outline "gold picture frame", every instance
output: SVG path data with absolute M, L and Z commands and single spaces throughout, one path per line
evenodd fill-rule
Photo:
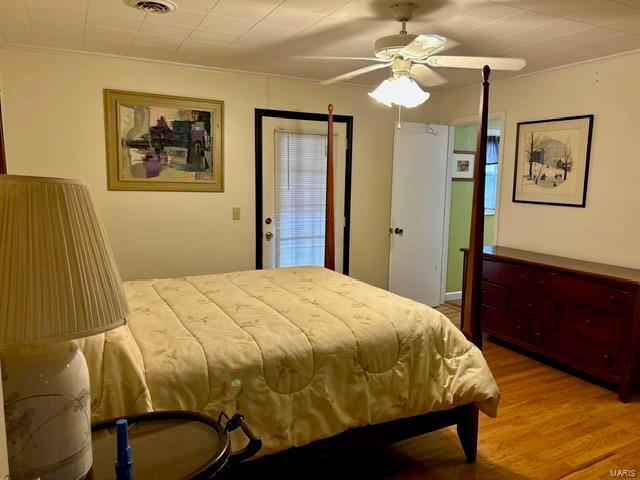
M 104 101 L 108 190 L 149 191 L 224 192 L 224 105 L 223 101 L 104 89 Z

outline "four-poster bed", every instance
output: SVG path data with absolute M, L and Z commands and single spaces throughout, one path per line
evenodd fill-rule
M 88 362 L 91 380 L 92 414 L 94 420 L 160 410 L 191 410 L 215 417 L 223 410 L 242 412 L 263 445 L 260 455 L 317 452 L 339 445 L 344 449 L 392 442 L 455 425 L 468 463 L 476 460 L 479 410 L 495 417 L 500 394 L 479 347 L 478 315 L 480 262 L 469 263 L 463 332 L 437 310 L 322 267 L 301 267 L 127 282 L 123 283 L 132 313 L 126 326 L 79 342 Z M 489 67 L 484 67 L 483 77 L 470 248 L 470 258 L 477 258 L 482 247 L 484 162 L 487 127 Z M 328 144 L 327 219 L 332 219 L 332 142 Z M 325 262 L 331 268 L 333 234 L 327 236 Z
M 499 400 L 499 390 L 480 351 L 478 320 L 480 262 L 471 262 L 466 281 L 463 333 L 437 310 L 332 271 L 334 265 L 333 204 L 333 144 L 328 140 L 325 267 L 301 267 L 127 282 L 123 285 L 133 312 L 126 326 L 80 342 L 90 369 L 93 420 L 159 410 L 192 410 L 216 417 L 221 410 L 241 411 L 263 443 L 262 455 L 280 452 L 316 452 L 339 444 L 345 449 L 392 442 L 455 425 L 468 462 L 476 460 L 479 409 L 495 417 Z M 490 68 L 484 67 L 483 76 L 470 247 L 470 258 L 479 258 L 483 235 L 483 192 Z M 332 138 L 332 110 L 329 106 L 328 139 Z
M 495 417 L 500 394 L 480 349 L 478 315 L 480 263 L 470 262 L 465 300 L 463 332 L 437 310 L 322 267 L 301 267 L 127 282 L 123 283 L 132 313 L 126 326 L 79 342 L 88 362 L 91 381 L 92 415 L 95 421 L 138 413 L 165 410 L 192 410 L 216 418 L 221 410 L 241 411 L 263 444 L 260 455 L 317 452 L 339 445 L 343 449 L 393 442 L 455 425 L 468 463 L 476 460 L 479 410 Z M 489 67 L 484 67 L 483 76 L 470 248 L 470 258 L 477 258 L 482 247 L 484 160 L 487 126 Z M 332 192 L 333 147 L 328 143 L 327 219 L 333 219 Z M 326 266 L 331 268 L 333 235 L 326 236 Z

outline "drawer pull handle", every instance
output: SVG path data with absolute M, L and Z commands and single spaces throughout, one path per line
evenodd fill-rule
M 517 324 L 516 327 L 517 330 L 520 330 L 521 329 L 521 325 L 519 324 Z
M 611 361 L 611 357 L 607 354 L 604 354 L 603 357 L 604 360 L 608 362 Z
M 542 335 L 542 333 L 540 332 L 535 332 L 535 336 L 537 337 L 541 337 Z
M 533 303 L 528 303 L 527 306 L 529 308 L 533 308 L 534 304 L 533 306 Z
M 610 303 L 614 304 L 617 303 L 617 298 L 615 296 L 611 295 L 608 298 Z
M 592 326 L 592 321 L 588 319 L 586 319 L 585 322 L 586 325 L 590 327 Z
M 526 274 L 521 274 L 520 277 L 522 280 L 526 279 Z
M 542 279 L 540 280 L 539 281 L 539 285 L 544 285 L 545 283 L 546 282 Z

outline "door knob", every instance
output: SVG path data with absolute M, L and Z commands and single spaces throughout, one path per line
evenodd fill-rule
M 396 227 L 394 230 L 394 233 L 400 235 L 404 234 L 403 233 L 403 229 L 401 228 Z
M 265 233 L 265 237 L 267 241 L 270 241 L 273 237 L 273 233 L 270 231 L 269 231 Z

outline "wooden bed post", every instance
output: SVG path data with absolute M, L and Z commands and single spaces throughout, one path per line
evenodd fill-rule
M 479 319 L 481 306 L 482 272 L 482 263 L 484 236 L 484 209 L 486 152 L 488 119 L 489 84 L 490 67 L 485 65 L 482 71 L 483 78 L 481 94 L 480 109 L 474 171 L 471 224 L 467 266 L 465 276 L 464 305 L 462 330 L 466 337 L 480 348 L 482 347 L 482 336 Z
M 482 263 L 484 236 L 484 207 L 486 154 L 488 119 L 489 85 L 490 67 L 485 65 L 482 71 L 483 80 L 481 92 L 480 109 L 474 172 L 472 214 L 468 258 L 465 274 L 465 282 L 466 287 L 463 292 L 463 304 L 462 329 L 467 338 L 473 342 L 478 348 L 482 348 L 482 335 L 480 321 L 482 278 Z M 462 408 L 457 426 L 457 432 L 468 463 L 472 463 L 476 461 L 477 452 L 479 412 L 476 406 L 468 405 Z
M 329 103 L 328 108 L 327 150 L 326 196 L 325 234 L 324 267 L 328 269 L 335 270 L 335 237 L 334 214 L 334 170 L 333 147 L 333 105 Z
M 4 138 L 2 120 L 2 111 L 0 105 L 0 174 L 7 174 L 6 161 L 5 153 Z

